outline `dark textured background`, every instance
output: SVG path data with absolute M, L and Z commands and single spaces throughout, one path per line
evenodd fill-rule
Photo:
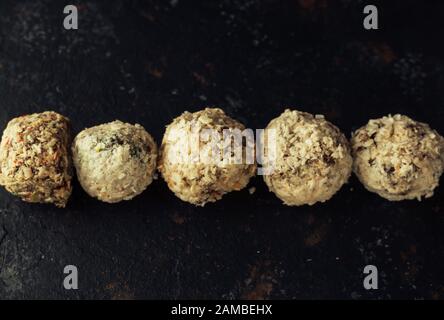
M 444 46 L 442 41 L 444 6 L 443 1 L 386 1 L 380 7 L 380 31 L 364 31 L 362 26 L 364 1 L 298 0 L 245 1 L 241 0 L 205 1 L 73 1 L 79 8 L 79 31 L 65 31 L 62 26 L 64 1 L 2 1 L 0 6 L 0 127 L 4 128 L 8 120 L 18 115 L 50 109 L 60 112 L 72 120 L 75 134 L 86 127 L 116 119 L 141 123 L 160 142 L 166 124 L 185 110 L 197 110 L 209 105 L 218 105 L 251 128 L 262 128 L 288 106 L 325 115 L 348 135 L 371 118 L 399 112 L 425 122 L 444 134 Z M 366 191 L 354 177 L 331 201 L 310 207 L 286 207 L 266 189 L 261 177 L 251 182 L 258 190 L 252 195 L 246 190 L 226 195 L 223 200 L 201 209 L 177 200 L 160 178 L 134 201 L 111 205 L 104 204 L 87 196 L 76 181 L 72 199 L 66 209 L 24 203 L 0 190 L 0 298 L 118 299 L 127 298 L 251 298 L 289 299 L 312 298 L 417 298 L 444 299 L 444 189 L 439 187 L 433 198 L 420 202 L 388 202 Z M 380 290 L 369 292 L 364 290 L 362 270 L 366 264 L 375 264 L 380 270 Z M 74 263 L 79 268 L 80 290 L 64 291 L 62 267 Z

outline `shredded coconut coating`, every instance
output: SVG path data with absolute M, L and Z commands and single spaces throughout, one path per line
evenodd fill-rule
M 274 129 L 276 138 L 276 158 L 273 172 L 268 175 L 264 175 L 264 179 L 270 190 L 287 205 L 298 206 L 306 204 L 310 205 L 330 199 L 348 179 L 351 173 L 352 165 L 352 158 L 350 154 L 350 148 L 347 140 L 337 127 L 325 120 L 322 115 L 314 115 L 308 113 L 287 109 L 281 115 L 270 122 L 266 129 L 266 137 L 269 129 Z M 265 156 L 265 168 L 273 164 Z M 266 156 L 269 144 L 265 143 Z
M 76 137 L 72 146 L 73 159 L 79 181 L 85 191 L 91 196 L 108 203 L 113 203 L 131 199 L 143 192 L 152 181 L 156 169 L 157 151 L 157 146 L 150 134 L 139 124 L 134 125 L 117 121 L 82 130 Z
M 393 201 L 408 199 L 418 199 L 432 197 L 434 189 L 438 186 L 440 177 L 443 171 L 444 163 L 444 138 L 426 124 L 415 121 L 404 115 L 398 114 L 368 121 L 368 124 L 355 131 L 352 137 L 352 147 L 354 158 L 354 172 L 368 191 L 374 192 L 387 199 Z
M 71 179 L 72 175 L 72 169 L 69 152 L 70 137 L 69 128 L 69 120 L 58 113 L 48 111 L 46 112 L 22 116 L 11 120 L 4 131 L 0 147 L 0 183 L 10 192 L 27 202 L 40 203 L 52 203 L 59 207 L 65 207 L 72 191 Z
M 236 129 L 243 130 L 245 126 L 229 117 L 220 108 L 208 108 L 194 113 L 186 112 L 176 118 L 167 127 L 162 143 L 158 168 L 169 187 L 181 200 L 203 207 L 207 202 L 215 202 L 228 192 L 240 190 L 247 186 L 249 180 L 255 173 L 256 167 L 255 163 L 249 165 L 244 158 L 239 164 L 233 163 L 212 163 L 208 160 L 212 155 L 212 148 L 207 141 L 195 140 L 191 138 L 193 133 L 200 133 L 204 129 L 212 129 L 222 135 L 224 129 L 232 130 Z M 193 162 L 183 162 L 179 164 L 176 160 L 178 155 L 182 155 L 187 149 L 186 140 L 192 150 L 200 149 L 200 158 Z M 223 145 L 218 145 L 217 152 L 222 153 Z

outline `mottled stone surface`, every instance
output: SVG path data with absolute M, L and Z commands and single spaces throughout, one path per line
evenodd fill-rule
M 62 26 L 64 1 L 24 1 L 2 0 L 0 6 L 0 126 L 4 128 L 8 120 L 22 114 L 51 109 L 70 117 L 75 134 L 84 128 L 116 119 L 141 123 L 160 142 L 166 124 L 185 110 L 194 111 L 209 105 L 221 106 L 230 115 L 252 128 L 262 128 L 289 105 L 311 113 L 322 113 L 347 134 L 374 118 L 390 113 L 403 113 L 444 133 L 444 48 L 442 44 L 444 4 L 437 1 L 385 1 L 385 7 L 380 6 L 380 30 L 371 32 L 362 29 L 364 1 L 288 0 L 246 1 L 242 0 L 204 1 L 79 1 L 79 31 L 65 31 Z M 311 207 L 285 207 L 266 187 L 260 177 L 250 183 L 257 189 L 252 195 L 246 190 L 228 195 L 221 201 L 199 209 L 182 202 L 171 193 L 161 179 L 154 182 L 147 191 L 130 202 L 108 205 L 88 197 L 75 181 L 73 197 L 65 210 L 23 203 L 2 189 L 0 193 L 0 298 L 118 299 L 161 298 L 249 298 L 254 299 L 351 298 L 444 298 L 444 188 L 439 186 L 433 198 L 420 202 L 389 202 L 365 190 L 354 177 L 331 201 Z M 362 270 L 366 264 L 375 264 L 380 270 L 380 290 L 371 292 L 364 291 Z M 64 265 L 73 264 L 79 268 L 79 291 L 65 291 L 62 286 Z

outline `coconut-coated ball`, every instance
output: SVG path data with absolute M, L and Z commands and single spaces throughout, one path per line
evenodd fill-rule
M 186 112 L 174 119 L 172 123 L 167 126 L 162 142 L 158 167 L 169 188 L 182 200 L 202 207 L 209 202 L 214 202 L 222 198 L 223 194 L 243 189 L 248 183 L 250 178 L 255 174 L 256 166 L 254 160 L 251 164 L 243 155 L 241 161 L 216 162 L 213 154 L 222 155 L 225 147 L 220 142 L 215 145 L 208 140 L 200 138 L 204 130 L 208 129 L 223 136 L 224 129 L 230 132 L 234 130 L 242 131 L 246 128 L 242 124 L 226 115 L 223 110 L 216 108 L 208 108 L 194 113 Z M 241 145 L 242 151 L 245 155 L 245 146 Z M 231 155 L 226 158 L 230 159 Z
M 304 112 L 286 109 L 281 115 L 270 122 L 265 131 L 265 149 L 268 154 L 273 147 L 276 155 L 274 161 L 265 154 L 264 163 L 270 172 L 264 175 L 264 180 L 270 190 L 287 205 L 291 206 L 312 205 L 318 202 L 323 202 L 331 198 L 349 178 L 352 168 L 352 159 L 348 141 L 338 128 L 329 122 L 321 115 L 314 115 Z M 269 134 L 273 129 L 275 138 L 270 142 Z
M 377 193 L 382 197 L 392 201 L 397 201 L 407 199 L 418 199 L 430 197 L 437 186 L 444 167 L 444 138 L 426 124 L 414 120 L 404 115 L 397 114 L 369 121 L 366 125 L 355 131 L 351 139 L 354 158 L 354 172 L 368 191 Z

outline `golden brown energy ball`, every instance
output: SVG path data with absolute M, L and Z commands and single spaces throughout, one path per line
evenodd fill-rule
M 315 115 L 295 110 L 287 110 L 270 122 L 266 129 L 266 140 L 265 149 L 267 154 L 273 146 L 269 141 L 268 134 L 273 129 L 275 133 L 275 161 L 265 158 L 264 167 L 271 169 L 270 173 L 264 175 L 264 179 L 270 190 L 287 205 L 298 206 L 306 204 L 312 205 L 318 202 L 323 202 L 331 198 L 349 178 L 352 168 L 352 158 L 350 154 L 350 148 L 347 140 L 337 127 L 325 120 L 322 115 Z
M 86 129 L 79 133 L 73 142 L 72 149 L 74 163 L 79 181 L 85 191 L 91 196 L 108 203 L 113 203 L 131 199 L 143 192 L 152 181 L 156 169 L 157 147 L 152 137 L 143 127 L 138 124 L 133 125 L 119 121 L 108 123 Z
M 427 198 L 433 195 L 433 191 L 438 185 L 444 166 L 444 138 L 426 124 L 415 121 L 404 115 L 397 114 L 370 121 L 355 132 L 352 137 L 352 147 L 354 158 L 354 171 L 366 189 L 392 201 Z
M 10 192 L 27 202 L 44 203 L 51 203 L 64 208 L 72 192 L 71 180 L 72 176 L 72 170 L 69 152 L 70 139 L 69 126 L 69 120 L 58 113 L 48 111 L 46 112 L 22 116 L 11 120 L 4 131 L 0 147 L 0 183 Z
M 230 161 L 223 163 L 215 161 L 213 156 L 223 154 L 225 149 L 221 143 L 214 144 L 198 137 L 207 129 L 222 135 L 225 128 L 228 132 L 243 131 L 244 127 L 241 123 L 229 117 L 220 108 L 207 108 L 204 110 L 192 113 L 186 112 L 174 119 L 172 123 L 168 125 L 162 142 L 159 164 L 158 168 L 169 187 L 181 200 L 197 205 L 202 206 L 209 202 L 214 202 L 221 199 L 223 195 L 229 192 L 242 189 L 248 184 L 249 180 L 255 173 L 256 167 L 255 162 L 249 162 L 245 156 L 246 146 L 235 143 L 235 147 L 239 147 L 242 152 L 242 161 L 233 161 L 232 153 L 226 158 Z

